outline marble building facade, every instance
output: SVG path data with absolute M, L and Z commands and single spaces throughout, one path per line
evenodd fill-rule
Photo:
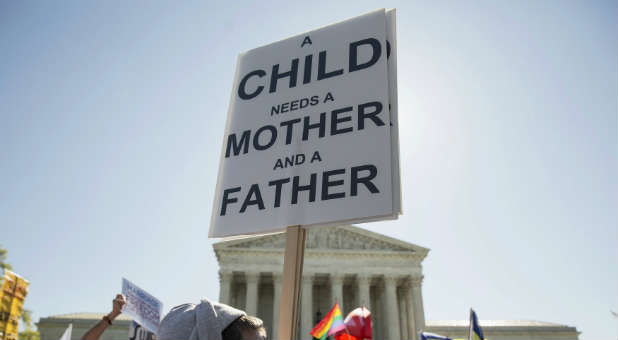
M 363 304 L 372 311 L 376 338 L 403 339 L 415 339 L 417 331 L 423 328 L 425 323 L 422 299 L 422 261 L 427 255 L 428 249 L 351 226 L 343 226 L 334 228 L 309 229 L 307 235 L 301 301 L 300 334 L 308 334 L 311 329 L 329 310 L 335 301 L 339 301 L 343 314 Z M 244 309 L 250 314 L 260 316 L 266 323 L 269 333 L 276 336 L 278 313 L 285 242 L 284 234 L 272 234 L 251 238 L 245 238 L 217 243 L 214 247 L 220 266 L 220 301 Z
M 301 309 L 299 339 L 310 339 L 309 331 L 330 309 L 335 301 L 339 302 L 344 316 L 353 309 L 365 305 L 372 313 L 374 339 L 418 339 L 418 331 L 441 332 L 445 335 L 462 338 L 467 336 L 467 329 L 464 321 L 440 321 L 426 322 L 422 294 L 423 277 L 422 262 L 428 254 L 429 249 L 349 225 L 308 229 L 301 292 Z M 213 245 L 220 267 L 219 272 L 220 284 L 219 301 L 246 310 L 248 314 L 256 315 L 264 321 L 270 339 L 276 339 L 277 322 L 282 280 L 283 256 L 285 245 L 285 234 L 279 233 L 252 237 L 245 237 L 223 241 Z M 577 339 L 579 334 L 574 327 L 556 324 L 520 321 L 506 321 L 498 322 L 488 320 L 483 328 L 487 336 L 493 339 Z

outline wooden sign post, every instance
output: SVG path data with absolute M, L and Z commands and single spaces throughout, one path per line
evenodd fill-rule
M 278 332 L 277 339 L 295 339 L 298 332 L 298 323 L 300 311 L 300 292 L 303 267 L 306 231 L 302 226 L 291 226 L 286 229 L 286 243 L 284 257 L 284 264 L 282 282 L 282 286 Z

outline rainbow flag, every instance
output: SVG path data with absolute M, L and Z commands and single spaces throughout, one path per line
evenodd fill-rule
M 345 329 L 345 324 L 337 301 L 335 304 L 325 317 L 314 327 L 310 333 L 314 337 L 323 340 L 328 336 Z

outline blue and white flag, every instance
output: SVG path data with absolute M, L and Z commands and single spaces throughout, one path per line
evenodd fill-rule
M 163 307 L 163 303 L 145 291 L 123 277 L 122 282 L 122 293 L 126 299 L 126 304 L 121 312 L 126 314 L 143 327 L 151 332 L 156 333 L 160 322 Z
M 420 332 L 420 340 L 429 340 L 433 339 L 440 340 L 453 340 L 449 337 L 427 332 Z
M 481 327 L 480 327 L 476 313 L 471 309 L 470 310 L 470 321 L 469 336 L 469 340 L 485 340 Z

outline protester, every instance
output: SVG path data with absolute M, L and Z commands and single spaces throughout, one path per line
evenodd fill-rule
M 177 339 L 200 340 L 265 340 L 267 335 L 262 320 L 256 317 L 246 315 L 246 313 L 242 311 L 226 305 L 204 299 L 198 304 L 188 303 L 172 308 L 170 312 L 164 317 L 160 324 L 156 337 L 157 340 Z
M 112 321 L 120 314 L 123 307 L 126 303 L 125 297 L 121 294 L 117 294 L 112 304 L 113 306 L 112 311 L 106 315 L 93 327 L 84 334 L 81 339 L 84 340 L 98 340 L 101 336 L 108 326 L 112 325 Z

